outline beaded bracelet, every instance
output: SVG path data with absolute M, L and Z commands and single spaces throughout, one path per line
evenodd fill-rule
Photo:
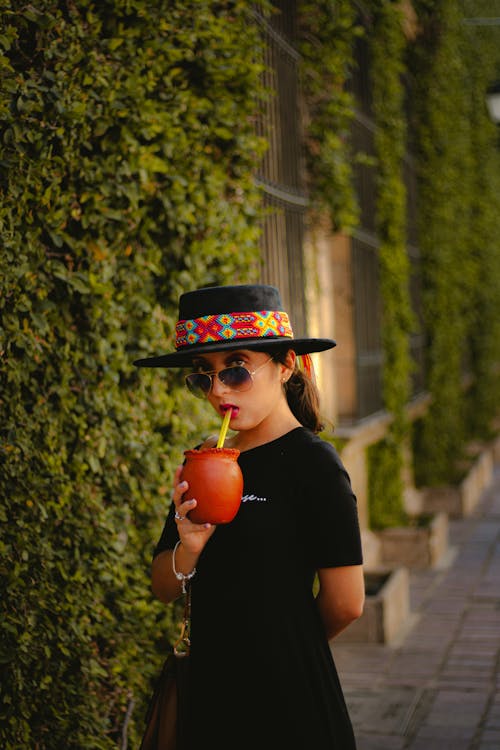
M 175 555 L 177 548 L 181 542 L 180 539 L 175 545 L 172 556 L 172 566 L 173 572 L 177 580 L 181 581 L 182 591 L 185 595 L 186 591 L 186 582 L 193 578 L 196 573 L 196 566 L 190 573 L 186 575 L 182 573 L 177 571 L 175 565 Z

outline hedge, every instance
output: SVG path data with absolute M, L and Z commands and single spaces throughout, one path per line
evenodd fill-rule
M 497 228 L 500 161 L 495 127 L 488 117 L 484 99 L 487 87 L 499 73 L 498 39 L 490 32 L 472 30 L 462 23 L 461 7 L 451 0 L 436 2 L 422 0 L 415 3 L 421 32 L 419 43 L 412 51 L 408 65 L 412 81 L 412 123 L 416 137 L 419 190 L 419 232 L 422 257 L 425 323 L 427 338 L 427 386 L 433 400 L 428 413 L 418 425 L 414 436 L 415 472 L 418 485 L 451 483 L 459 478 L 459 467 L 471 439 L 485 439 L 492 432 L 492 421 L 500 409 L 500 395 L 498 382 L 500 301 L 500 247 Z M 467 377 L 473 385 L 467 390 Z
M 252 117 L 260 95 L 260 37 L 244 2 L 107 0 L 60 3 L 43 0 L 33 5 L 2 0 L 0 42 L 1 173 L 0 177 L 1 359 L 1 662 L 0 745 L 7 750 L 136 746 L 151 682 L 172 636 L 172 610 L 155 603 L 148 584 L 151 555 L 170 501 L 169 488 L 173 470 L 200 430 L 211 428 L 210 417 L 184 392 L 177 371 L 136 371 L 134 358 L 171 349 L 179 292 L 198 285 L 255 279 L 258 273 L 260 195 L 251 173 L 265 145 L 255 137 Z

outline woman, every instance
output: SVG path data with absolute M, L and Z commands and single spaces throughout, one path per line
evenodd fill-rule
M 356 742 L 328 642 L 362 613 L 364 594 L 361 545 L 355 498 L 347 474 L 334 448 L 316 435 L 321 429 L 318 395 L 312 379 L 298 364 L 309 353 L 335 347 L 333 339 L 295 339 L 277 289 L 266 284 L 201 288 L 181 295 L 175 352 L 137 361 L 138 366 L 192 368 L 186 379 L 189 389 L 207 400 L 221 417 L 230 408 L 232 436 L 224 445 L 240 450 L 238 461 L 244 477 L 243 501 L 234 520 L 221 526 L 191 523 L 189 515 L 197 500 L 183 500 L 188 485 L 180 480 L 181 466 L 176 471 L 171 505 L 152 563 L 152 589 L 166 604 L 179 597 L 185 580 L 190 580 L 192 599 L 188 750 L 211 746 L 223 750 L 353 750 Z M 214 446 L 217 438 L 208 438 L 202 446 Z

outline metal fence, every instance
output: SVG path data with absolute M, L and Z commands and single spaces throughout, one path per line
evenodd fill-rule
M 352 126 L 352 143 L 354 153 L 363 157 L 356 159 L 354 166 L 354 184 L 360 208 L 360 227 L 355 233 L 352 244 L 354 313 L 356 344 L 356 367 L 358 406 L 357 418 L 363 418 L 383 408 L 382 387 L 383 353 L 381 335 L 382 322 L 379 283 L 379 243 L 376 225 L 376 203 L 377 195 L 374 136 L 377 128 L 373 118 L 369 77 L 370 57 L 367 41 L 361 37 L 356 42 L 356 67 L 350 85 L 358 107 Z M 407 250 L 410 263 L 410 294 L 416 329 L 410 336 L 410 353 L 414 364 L 411 382 L 411 395 L 415 396 L 424 390 L 425 384 L 424 344 L 425 340 L 422 313 L 420 255 L 418 247 L 417 214 L 418 210 L 416 173 L 412 157 L 407 153 L 403 163 L 403 175 L 407 196 Z
M 256 131 L 270 143 L 258 172 L 257 178 L 264 191 L 264 201 L 267 214 L 263 224 L 261 281 L 277 285 L 281 292 L 284 306 L 290 313 L 296 335 L 306 334 L 306 320 L 303 255 L 304 215 L 308 202 L 303 183 L 304 157 L 302 145 L 299 86 L 299 71 L 300 55 L 294 47 L 296 15 L 296 0 L 274 2 L 278 12 L 265 17 L 256 11 L 256 17 L 260 25 L 265 45 L 265 59 L 264 86 L 270 92 L 262 107 Z

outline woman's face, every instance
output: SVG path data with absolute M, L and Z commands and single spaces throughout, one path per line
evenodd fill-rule
M 269 353 L 243 349 L 235 351 L 212 353 L 193 359 L 193 372 L 212 372 L 212 385 L 206 397 L 214 409 L 222 418 L 228 408 L 233 412 L 230 425 L 233 430 L 250 430 L 272 421 L 273 417 L 287 402 L 282 386 L 282 380 L 290 371 L 283 365 L 273 360 Z M 225 384 L 213 373 L 236 365 L 242 366 L 251 373 L 251 381 L 245 387 L 244 391 Z

